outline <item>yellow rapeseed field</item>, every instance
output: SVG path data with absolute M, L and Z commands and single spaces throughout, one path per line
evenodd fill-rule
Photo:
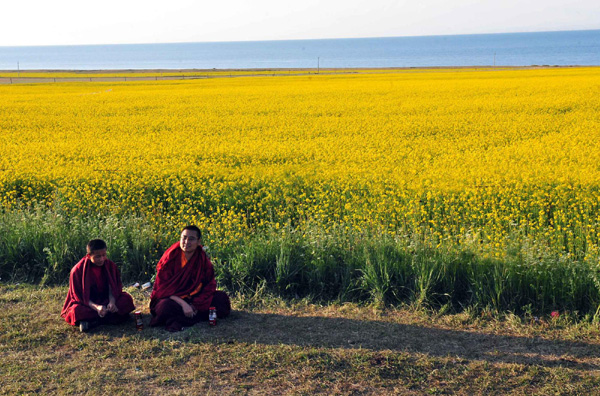
M 448 239 L 459 243 L 476 238 L 500 249 L 514 234 L 545 240 L 555 248 L 579 254 L 597 250 L 600 232 L 600 68 L 553 68 L 536 70 L 428 70 L 387 73 L 269 77 L 118 83 L 73 83 L 0 86 L 0 206 L 6 209 L 42 205 L 76 216 L 92 212 L 139 215 L 168 226 L 194 223 L 225 238 L 238 238 L 266 227 L 296 226 L 299 230 L 310 224 L 354 230 L 375 230 L 389 234 L 424 233 L 441 242 Z

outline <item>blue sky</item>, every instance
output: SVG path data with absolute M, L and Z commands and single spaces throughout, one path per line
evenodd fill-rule
M 405 36 L 600 29 L 600 0 L 396 0 L 304 0 L 297 2 L 266 0 L 179 1 L 139 0 L 105 0 L 100 2 L 65 0 L 48 1 L 24 0 L 3 3 L 0 19 L 0 46 L 141 43 L 268 40 Z

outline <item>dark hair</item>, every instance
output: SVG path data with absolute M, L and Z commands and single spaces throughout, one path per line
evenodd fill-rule
M 98 250 L 107 249 L 107 245 L 105 241 L 101 239 L 93 239 L 88 242 L 86 248 L 88 254 Z
M 183 231 L 188 230 L 194 231 L 197 233 L 198 239 L 201 239 L 202 235 L 200 230 L 197 226 L 193 225 L 188 225 L 182 229 L 181 233 L 183 233 Z

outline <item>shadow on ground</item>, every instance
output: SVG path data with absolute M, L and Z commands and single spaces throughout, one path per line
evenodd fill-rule
M 512 363 L 550 367 L 560 366 L 580 370 L 600 370 L 600 345 L 576 341 L 558 340 L 548 340 L 536 337 L 506 336 L 386 322 L 324 317 L 302 317 L 244 312 L 236 311 L 228 318 L 220 321 L 216 327 L 212 328 L 205 322 L 197 324 L 194 328 L 184 330 L 179 337 L 190 342 L 232 342 L 255 343 L 267 345 L 291 345 L 322 348 L 366 349 L 374 351 L 382 351 L 389 350 L 397 352 L 419 353 L 434 356 L 486 361 L 493 363 Z M 145 333 L 151 336 L 158 334 L 153 331 Z

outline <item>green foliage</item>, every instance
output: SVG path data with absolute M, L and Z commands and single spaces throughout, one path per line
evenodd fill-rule
M 45 284 L 64 283 L 68 281 L 70 268 L 86 254 L 85 246 L 90 239 L 103 238 L 109 246 L 109 256 L 119 267 L 125 279 L 134 279 L 146 273 L 152 272 L 152 262 L 156 262 L 170 241 L 166 236 L 155 232 L 140 218 L 119 218 L 112 216 L 69 217 L 51 210 L 33 209 L 0 213 L 0 276 L 6 280 L 34 282 Z
M 306 298 L 315 301 L 338 301 L 373 302 L 379 305 L 411 304 L 418 307 L 459 311 L 469 308 L 532 314 L 548 313 L 553 310 L 566 310 L 596 317 L 600 303 L 600 272 L 597 254 L 589 252 L 581 258 L 552 248 L 544 241 L 533 240 L 521 235 L 515 236 L 500 257 L 488 253 L 490 249 L 479 241 L 469 244 L 435 240 L 419 235 L 392 236 L 378 232 L 355 231 L 342 227 L 327 231 L 315 221 L 303 228 L 288 223 L 281 228 L 270 228 L 233 241 L 208 230 L 204 238 L 213 242 L 207 249 L 213 261 L 219 286 L 239 296 L 278 296 L 291 299 Z M 6 211 L 0 214 L 0 276 L 2 280 L 36 282 L 43 284 L 67 283 L 70 268 L 85 254 L 85 245 L 89 239 L 100 237 L 108 242 L 109 256 L 120 268 L 125 283 L 150 279 L 154 273 L 156 264 L 162 253 L 177 237 L 177 228 L 156 230 L 143 217 L 91 216 L 66 216 L 58 210 L 37 208 Z

